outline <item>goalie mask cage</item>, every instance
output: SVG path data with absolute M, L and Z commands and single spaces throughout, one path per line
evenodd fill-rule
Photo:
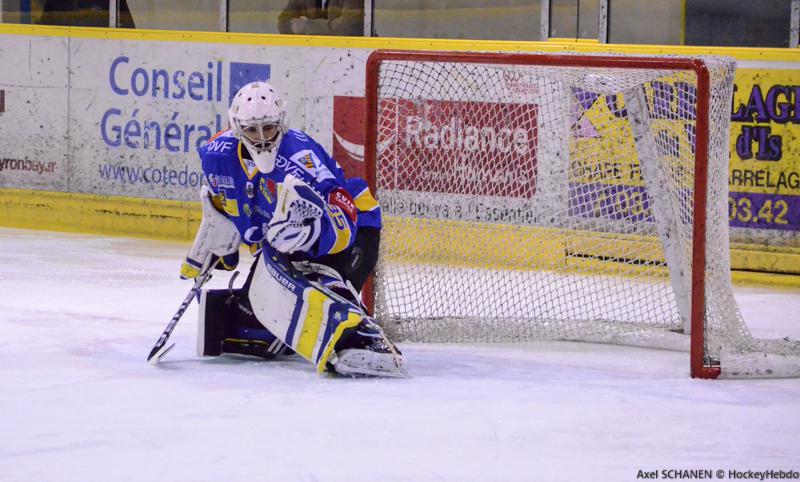
M 727 58 L 636 57 L 601 55 L 375 51 L 367 62 L 365 159 L 368 181 L 383 208 L 384 222 L 380 257 L 372 298 L 377 321 L 397 340 L 436 342 L 492 342 L 562 340 L 601 342 L 690 351 L 692 377 L 772 377 L 800 375 L 800 345 L 788 339 L 764 340 L 752 337 L 735 302 L 730 278 L 728 200 L 729 119 L 735 62 Z

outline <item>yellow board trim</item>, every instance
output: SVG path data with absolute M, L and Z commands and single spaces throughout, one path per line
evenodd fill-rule
M 383 221 L 382 252 L 385 260 L 400 263 L 418 263 L 443 264 L 468 268 L 555 271 L 589 274 L 607 274 L 611 272 L 626 276 L 658 276 L 667 279 L 668 274 L 663 262 L 663 250 L 659 240 L 653 237 L 609 233 L 605 234 L 549 228 L 488 224 L 478 225 L 460 221 L 414 219 L 386 216 Z M 758 276 L 740 274 L 732 276 L 734 280 L 764 284 L 800 287 L 800 252 L 800 248 L 773 248 L 771 252 L 765 252 L 760 245 L 734 243 L 731 247 L 731 258 L 734 269 L 750 271 L 773 271 L 774 277 L 760 272 Z M 633 264 L 621 262 L 627 259 L 638 260 Z
M 86 27 L 71 27 L 13 24 L 0 24 L 0 35 L 18 35 L 115 40 L 204 43 L 288 47 L 317 47 L 412 50 L 447 50 L 517 52 L 611 52 L 633 54 L 716 55 L 731 56 L 741 60 L 800 62 L 800 53 L 799 49 L 781 48 L 712 47 L 685 46 L 604 44 L 566 39 L 556 41 L 538 42 L 443 39 L 354 37 L 267 34 L 184 31 L 133 29 L 117 29 Z
M 387 257 L 388 261 L 430 263 L 481 269 L 535 270 L 608 274 L 612 265 L 616 274 L 631 276 L 652 275 L 667 277 L 662 248 L 658 239 L 643 236 L 591 233 L 561 229 L 495 224 L 478 225 L 461 221 L 427 220 L 387 217 L 384 221 L 382 241 L 384 253 L 403 253 L 395 258 Z M 634 258 L 640 264 L 627 264 L 620 261 Z
M 303 357 L 313 362 L 313 355 L 314 349 L 318 342 L 320 337 L 320 329 L 326 316 L 326 301 L 330 300 L 325 294 L 313 288 L 306 288 L 304 292 L 304 302 L 306 305 L 304 312 L 304 317 L 296 346 L 295 351 Z
M 32 229 L 189 242 L 193 239 L 202 217 L 202 211 L 199 202 L 192 202 L 15 189 L 0 189 L 0 226 L 12 228 Z M 741 243 L 731 243 L 732 278 L 737 282 L 778 286 L 800 287 L 800 249 L 788 247 L 772 247 L 768 249 L 761 245 Z M 397 243 L 407 242 L 418 256 L 433 256 L 425 241 L 448 231 L 447 222 L 439 222 L 439 227 L 416 220 L 422 227 L 409 225 L 410 221 L 387 217 L 382 238 L 386 244 L 394 237 Z M 598 237 L 593 243 L 579 242 L 577 234 L 570 245 L 574 250 L 579 245 L 586 251 L 587 257 L 570 261 L 577 270 L 581 263 L 592 265 L 591 250 L 603 249 L 614 255 L 637 249 L 642 253 L 658 254 L 660 247 L 654 239 L 618 236 L 609 240 Z M 563 237 L 553 237 L 545 228 L 540 228 L 540 234 L 532 239 L 542 239 L 554 255 L 544 256 L 529 252 L 516 259 L 495 256 L 494 264 L 508 268 L 527 262 L 535 262 L 538 267 L 561 262 L 568 246 Z M 478 249 L 453 244 L 436 258 L 443 262 L 463 263 L 464 257 L 480 260 L 491 249 L 501 249 L 508 253 L 507 247 L 521 241 L 521 235 L 491 238 L 478 255 L 473 252 Z M 473 235 L 487 236 L 476 229 Z M 595 266 L 609 263 L 594 261 Z M 646 268 L 628 268 L 634 271 Z
M 85 233 L 112 236 L 137 237 L 177 241 L 192 241 L 202 218 L 202 210 L 199 202 L 193 202 L 127 197 L 16 189 L 0 189 L 0 226 L 16 228 Z

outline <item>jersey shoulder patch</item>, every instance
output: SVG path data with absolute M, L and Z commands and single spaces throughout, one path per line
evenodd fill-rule
M 229 155 L 237 152 L 239 141 L 236 137 L 233 136 L 231 131 L 227 130 L 219 133 L 210 139 L 200 150 L 201 154 L 223 155 Z
M 300 131 L 290 129 L 284 139 L 281 145 L 280 154 L 288 161 L 286 168 L 288 172 L 296 174 L 298 170 L 320 182 L 331 179 L 335 179 L 335 176 L 325 161 L 329 158 L 320 145 L 314 141 L 311 137 Z
M 335 179 L 335 177 L 331 171 L 320 158 L 314 149 L 310 149 L 306 148 L 296 152 L 289 159 L 295 164 L 300 167 L 320 182 L 327 180 Z

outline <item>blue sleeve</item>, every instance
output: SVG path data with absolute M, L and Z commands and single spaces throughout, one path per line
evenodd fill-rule
M 379 204 L 372 194 L 367 183 L 363 178 L 357 177 L 353 177 L 346 180 L 345 186 L 352 197 L 357 209 L 357 226 L 374 228 L 378 229 L 382 229 L 382 212 Z
M 218 175 L 219 167 L 212 154 L 208 152 L 208 143 L 199 149 L 198 152 L 201 162 L 201 166 L 203 174 L 204 180 L 211 191 L 215 195 L 219 194 L 219 189 L 217 183 L 213 182 L 214 176 Z

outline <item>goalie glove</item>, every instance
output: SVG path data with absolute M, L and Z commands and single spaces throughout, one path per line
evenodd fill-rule
M 212 202 L 213 193 L 204 184 L 200 191 L 200 195 L 203 212 L 202 220 L 193 244 L 182 265 L 180 275 L 182 279 L 196 278 L 207 271 L 217 257 L 222 257 L 223 261 L 222 266 L 226 269 L 231 269 L 236 266 L 229 266 L 238 260 L 238 249 L 241 242 L 241 237 L 234 223 L 214 206 Z
M 280 186 L 276 207 L 266 233 L 266 241 L 276 250 L 283 253 L 293 253 L 297 251 L 308 251 L 319 238 L 321 230 L 321 219 L 324 213 L 325 202 L 322 197 L 302 180 L 288 173 Z

